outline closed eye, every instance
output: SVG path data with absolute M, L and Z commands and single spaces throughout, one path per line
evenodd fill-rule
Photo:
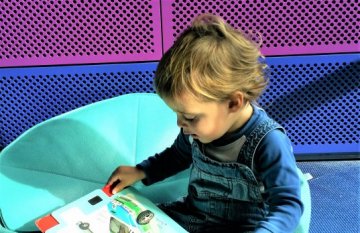
M 194 122 L 199 118 L 197 117 L 190 117 L 192 118 L 186 117 L 184 115 L 183 119 L 188 122 Z

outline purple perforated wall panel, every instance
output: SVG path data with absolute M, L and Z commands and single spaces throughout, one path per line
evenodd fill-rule
M 313 54 L 326 53 L 353 52 L 360 51 L 359 40 L 359 4 L 357 0 L 334 0 L 330 1 L 316 0 L 312 1 L 302 0 L 263 0 L 245 1 L 201 0 L 197 1 L 187 0 L 167 0 L 162 2 L 163 36 L 164 50 L 168 49 L 179 34 L 183 30 L 188 26 L 190 21 L 197 15 L 203 13 L 212 13 L 222 17 L 233 26 L 247 33 L 259 33 L 263 38 L 262 51 L 265 55 Z
M 14 0 L 1 0 L 0 5 L 0 67 L 39 65 L 70 64 L 99 63 L 159 60 L 162 53 L 160 11 L 160 0 L 142 0 L 130 1 L 126 0 L 66 1 L 58 0 L 54 1 Z

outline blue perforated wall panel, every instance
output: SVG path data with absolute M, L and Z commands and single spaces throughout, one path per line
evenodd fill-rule
M 153 92 L 152 83 L 155 68 L 157 63 L 140 63 L 136 64 L 106 65 L 78 66 L 49 67 L 33 68 L 14 68 L 0 69 L 0 148 L 8 144 L 27 129 L 36 124 L 49 118 L 90 103 L 127 93 L 144 92 Z
M 299 155 L 327 154 L 331 153 L 340 154 L 344 153 L 359 154 L 360 147 L 359 140 L 359 88 L 360 66 L 360 57 L 358 53 L 351 55 L 333 55 L 311 56 L 287 57 L 271 58 L 267 60 L 270 67 L 270 84 L 268 89 L 261 98 L 260 103 L 268 112 L 273 117 L 286 128 L 291 139 L 294 144 L 294 150 Z
M 360 63 L 359 54 L 335 55 L 280 57 L 266 58 L 269 65 L 270 86 L 259 101 L 269 114 L 285 127 L 294 145 L 294 150 L 297 155 L 303 155 L 337 153 L 359 153 L 359 83 Z M 137 64 L 76 66 L 6 69 L 0 69 L 0 84 L 1 88 L 0 97 L 0 146 L 4 147 L 24 131 L 35 124 L 56 115 L 96 101 L 131 92 L 153 92 L 152 81 L 157 63 L 139 63 Z

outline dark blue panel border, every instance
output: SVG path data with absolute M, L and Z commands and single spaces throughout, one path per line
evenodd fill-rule
M 45 75 L 56 75 L 77 74 L 79 75 L 83 73 L 98 73 L 100 74 L 105 72 L 109 73 L 110 72 L 126 71 L 131 72 L 139 70 L 142 71 L 155 70 L 158 63 L 156 62 L 146 62 L 142 63 L 133 63 L 111 64 L 87 65 L 80 65 L 58 66 L 29 67 L 4 68 L 0 68 L 0 77 L 18 76 Z
M 351 53 L 349 54 L 336 54 L 320 55 L 298 56 L 289 56 L 267 57 L 265 62 L 269 65 L 285 65 L 300 64 L 304 65 L 309 64 L 316 64 L 318 65 L 330 63 L 345 62 L 345 63 L 350 62 L 360 62 L 360 53 Z

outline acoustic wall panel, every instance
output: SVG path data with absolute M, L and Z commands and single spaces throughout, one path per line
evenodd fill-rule
M 263 40 L 262 47 L 262 52 L 266 55 L 314 54 L 325 53 L 356 52 L 360 52 L 359 37 L 360 26 L 359 11 L 359 4 L 357 0 L 335 0 L 327 1 L 317 0 L 313 1 L 299 0 L 271 0 L 245 1 L 201 0 L 197 1 L 187 0 L 162 0 L 163 35 L 164 51 L 172 45 L 174 40 L 189 24 L 194 17 L 202 13 L 210 13 L 218 15 L 222 17 L 229 23 L 236 28 L 240 29 L 254 38 L 260 39 L 255 35 L 260 34 Z
M 353 54 L 349 55 L 330 55 L 268 58 L 270 85 L 259 101 L 269 114 L 285 127 L 294 145 L 294 150 L 297 155 L 306 158 L 314 157 L 315 153 L 324 156 L 334 154 L 344 154 L 343 159 L 347 153 L 351 157 L 360 158 L 360 122 L 359 118 L 360 112 L 360 93 L 359 88 L 360 78 L 360 54 Z
M 152 84 L 156 63 L 139 63 L 135 64 L 66 66 L 15 68 L 4 68 L 0 69 L 0 148 L 5 146 L 27 129 L 36 124 L 57 115 L 94 102 L 128 93 L 145 92 L 154 92 Z
M 59 0 L 51 1 L 43 0 L 39 1 L 29 0 L 2 0 L 0 4 L 0 13 L 1 17 L 0 24 L 0 67 L 67 64 L 110 63 L 114 62 L 153 61 L 157 60 L 161 57 L 162 51 L 160 11 L 160 0 L 140 0 L 130 1 L 126 0 L 66 1 Z
M 360 54 L 351 55 L 333 55 L 311 56 L 271 57 L 266 60 L 269 65 L 269 72 L 270 84 L 259 101 L 260 105 L 275 119 L 286 128 L 288 134 L 294 145 L 294 151 L 298 157 L 308 158 L 316 153 L 324 158 L 328 155 L 336 154 L 359 155 L 359 104 Z M 0 69 L 0 147 L 4 147 L 25 130 L 37 123 L 59 114 L 90 103 L 122 94 L 136 92 L 153 92 L 152 81 L 157 63 L 106 65 L 49 67 L 16 69 L 12 68 Z

